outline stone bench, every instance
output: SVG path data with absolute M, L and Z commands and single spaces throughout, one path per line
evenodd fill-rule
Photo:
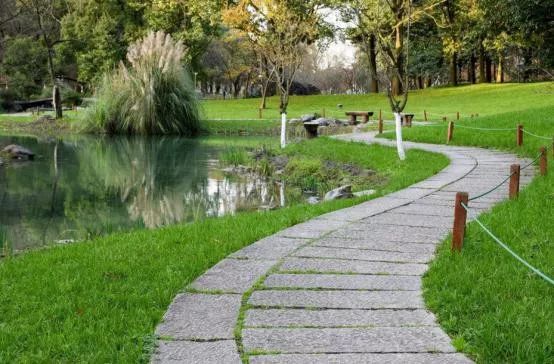
M 360 116 L 362 117 L 362 121 L 363 123 L 367 123 L 369 121 L 369 117 L 373 115 L 374 114 L 373 112 L 357 111 L 349 111 L 344 113 L 351 118 L 349 123 L 353 125 L 357 123 L 357 117 Z

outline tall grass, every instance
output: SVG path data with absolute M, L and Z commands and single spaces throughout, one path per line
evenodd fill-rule
M 105 75 L 97 93 L 97 101 L 85 116 L 85 131 L 102 132 L 110 134 L 140 134 L 144 135 L 165 134 L 174 134 L 190 136 L 197 134 L 200 129 L 200 119 L 198 106 L 193 86 L 182 65 L 185 48 L 181 42 L 176 42 L 168 35 L 162 32 L 152 33 L 130 46 L 127 55 L 128 65 L 122 63 L 110 74 Z

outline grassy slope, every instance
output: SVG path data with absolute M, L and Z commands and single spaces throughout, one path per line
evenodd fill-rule
M 511 84 L 493 85 L 489 84 L 447 88 L 429 89 L 411 92 L 406 110 L 415 114 L 416 120 L 423 121 L 423 110 L 427 111 L 430 120 L 442 120 L 442 116 L 446 116 L 451 120 L 456 117 L 456 112 L 460 112 L 462 117 L 468 117 L 472 114 L 483 116 L 516 111 L 533 107 L 551 106 L 554 87 L 552 83 L 538 83 L 534 84 Z M 392 118 L 387 98 L 383 95 L 329 95 L 307 96 L 291 96 L 288 112 L 290 118 L 298 117 L 303 114 L 317 112 L 321 114 L 324 108 L 326 116 L 331 116 L 345 119 L 344 111 L 351 110 L 366 110 L 378 113 L 379 109 L 383 110 L 384 116 L 388 119 Z M 258 119 L 259 99 L 242 99 L 240 100 L 210 100 L 202 103 L 206 119 L 247 119 L 254 120 Z M 264 119 L 278 120 L 278 97 L 268 98 L 268 109 L 263 112 Z M 342 110 L 337 107 L 338 103 L 344 105 Z
M 554 363 L 554 288 L 518 262 L 488 237 L 477 224 L 473 223 L 468 227 L 463 254 L 453 256 L 449 250 L 449 240 L 443 244 L 424 281 L 425 297 L 430 308 L 436 313 L 441 323 L 455 340 L 456 346 L 482 363 Z M 554 278 L 554 226 L 551 221 L 554 214 L 554 163 L 549 150 L 549 176 L 539 177 L 521 194 L 520 200 L 504 203 L 494 208 L 492 212 L 483 216 L 482 221 L 502 240 L 525 259 L 548 275 Z M 504 112 L 457 123 L 474 127 L 499 128 L 513 128 L 519 123 L 533 133 L 545 136 L 554 136 L 554 99 L 551 95 L 532 92 L 533 86 L 527 86 L 500 101 L 504 104 L 511 103 L 522 110 L 513 112 Z M 540 146 L 551 146 L 553 142 L 524 135 L 524 147 L 515 147 L 515 131 L 477 131 L 455 127 L 453 145 L 469 145 L 508 150 L 526 156 L 535 157 Z M 404 129 L 404 137 L 409 140 L 434 143 L 445 143 L 446 126 Z M 393 139 L 393 133 L 385 136 Z M 506 111 L 504 106 L 497 109 Z
M 92 241 L 31 252 L 0 262 L 0 362 L 82 362 L 99 363 L 103 362 L 132 363 L 146 361 L 153 344 L 153 331 L 173 297 L 197 276 L 229 254 L 261 238 L 294 224 L 328 211 L 352 205 L 363 200 L 342 200 L 311 206 L 300 205 L 265 213 L 247 213 L 185 225 L 173 226 L 153 231 L 137 231 L 112 235 Z M 445 157 L 419 151 L 409 151 L 407 162 L 399 166 L 394 149 L 350 143 L 320 140 L 290 146 L 291 151 L 315 157 L 323 153 L 338 160 L 354 162 L 388 175 L 390 179 L 387 191 L 404 187 L 435 173 L 448 164 Z M 423 158 L 427 161 L 423 169 L 420 162 Z

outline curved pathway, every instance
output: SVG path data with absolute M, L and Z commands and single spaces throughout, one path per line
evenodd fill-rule
M 323 215 L 263 239 L 233 254 L 210 269 L 174 300 L 157 330 L 159 340 L 153 363 L 240 363 L 239 346 L 253 364 L 288 363 L 471 363 L 469 359 L 455 351 L 448 337 L 438 325 L 433 314 L 426 310 L 422 299 L 421 278 L 433 256 L 436 247 L 450 231 L 452 224 L 454 196 L 457 191 L 465 191 L 474 196 L 495 186 L 508 174 L 510 163 L 527 163 L 511 154 L 477 148 L 405 143 L 406 147 L 442 153 L 450 158 L 451 164 L 437 175 L 397 192 L 348 208 Z M 508 189 L 506 185 L 469 205 L 482 212 L 506 197 Z M 374 138 L 370 132 L 339 137 L 344 139 L 392 145 L 390 141 Z M 523 170 L 521 184 L 525 186 L 532 178 L 533 169 Z

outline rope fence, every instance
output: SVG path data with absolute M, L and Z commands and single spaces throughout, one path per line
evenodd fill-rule
M 492 233 L 490 229 L 486 226 L 475 216 L 473 216 L 473 220 L 497 243 L 517 260 L 546 281 L 554 286 L 554 280 L 538 269 L 533 266 L 521 257 L 516 253 L 505 243 L 500 240 L 496 235 Z M 469 207 L 465 204 L 461 202 L 461 206 L 469 213 Z
M 512 165 L 509 176 L 504 179 L 497 185 L 489 190 L 474 197 L 470 198 L 467 192 L 457 192 L 454 208 L 454 220 L 452 236 L 451 250 L 461 252 L 465 235 L 465 229 L 467 221 L 467 216 L 470 211 L 469 202 L 483 197 L 493 192 L 499 188 L 509 180 L 510 181 L 509 194 L 510 199 L 518 198 L 520 178 L 520 171 L 525 169 L 533 165 L 539 160 L 540 174 L 545 177 L 547 171 L 547 147 L 542 147 L 537 157 L 523 167 L 517 164 Z M 522 258 L 516 253 L 477 218 L 477 213 L 472 218 L 492 239 L 518 261 L 547 282 L 554 285 L 554 279 L 548 276 Z

